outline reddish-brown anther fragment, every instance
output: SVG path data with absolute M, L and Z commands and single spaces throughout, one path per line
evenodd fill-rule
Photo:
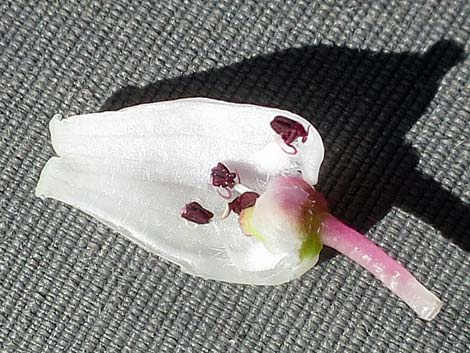
M 221 187 L 227 189 L 232 189 L 235 184 L 235 179 L 237 178 L 237 174 L 232 172 L 223 164 L 219 162 L 216 167 L 211 169 L 211 181 L 213 186 L 217 187 Z
M 214 214 L 200 205 L 199 203 L 195 202 L 190 202 L 183 207 L 181 211 L 181 217 L 189 221 L 199 224 L 205 224 L 209 223 L 212 218 L 213 218 Z
M 306 142 L 308 135 L 308 131 L 306 131 L 302 124 L 296 121 L 286 117 L 282 116 L 276 116 L 271 122 L 270 124 L 272 128 L 276 133 L 280 135 L 284 142 L 290 147 L 293 141 L 300 137 L 302 142 L 302 143 Z
M 251 207 L 255 205 L 256 201 L 256 200 L 259 196 L 259 194 L 255 192 L 246 192 L 241 195 L 237 197 L 231 202 L 228 205 L 230 210 L 238 214 L 240 214 L 242 210 Z

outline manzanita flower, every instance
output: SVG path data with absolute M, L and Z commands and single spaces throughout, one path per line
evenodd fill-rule
M 432 319 L 440 309 L 441 302 L 427 290 L 402 266 L 365 237 L 340 222 L 330 214 L 324 197 L 314 189 L 323 157 L 323 145 L 317 131 L 304 119 L 294 114 L 276 109 L 197 98 L 141 105 L 117 111 L 76 116 L 66 119 L 55 115 L 50 124 L 52 144 L 58 156 L 50 159 L 42 172 L 36 191 L 37 196 L 58 199 L 87 212 L 149 251 L 179 265 L 183 271 L 201 277 L 229 282 L 262 285 L 276 285 L 299 277 L 315 265 L 323 245 L 333 247 L 367 269 L 414 309 L 423 319 Z

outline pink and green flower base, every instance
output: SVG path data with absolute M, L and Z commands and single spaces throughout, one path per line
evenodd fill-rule
M 378 246 L 362 234 L 347 226 L 329 213 L 323 196 L 299 176 L 281 176 L 274 180 L 265 193 L 260 196 L 252 211 L 250 211 L 251 221 L 250 227 L 245 226 L 250 222 L 244 219 L 242 225 L 246 232 L 257 230 L 264 242 L 269 242 L 271 238 L 277 238 L 271 234 L 264 234 L 261 229 L 267 229 L 261 222 L 272 223 L 282 223 L 286 226 L 278 230 L 286 237 L 298 238 L 302 239 L 299 254 L 300 260 L 317 255 L 321 250 L 323 245 L 330 247 L 343 254 L 364 268 L 372 274 L 416 312 L 421 319 L 432 320 L 442 307 L 442 302 L 413 277 L 411 273 L 402 265 L 387 254 Z M 257 217 L 257 207 L 268 207 L 273 219 Z M 264 199 L 269 199 L 269 205 L 265 203 Z M 266 211 L 258 212 L 266 215 Z M 243 211 L 241 216 L 243 220 Z

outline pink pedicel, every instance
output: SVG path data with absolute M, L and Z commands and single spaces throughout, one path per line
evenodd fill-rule
M 246 192 L 241 195 L 237 197 L 231 202 L 228 205 L 230 210 L 234 212 L 239 215 L 241 211 L 247 208 L 254 206 L 256 202 L 256 200 L 259 196 L 259 194 L 255 192 Z
M 212 218 L 213 218 L 214 214 L 200 205 L 199 203 L 195 202 L 190 202 L 184 206 L 181 210 L 181 217 L 185 219 L 194 223 L 201 224 L 205 224 L 209 223 Z
M 405 267 L 385 253 L 382 249 L 367 238 L 353 229 L 345 225 L 341 222 L 331 215 L 327 215 L 322 222 L 320 233 L 320 237 L 323 244 L 335 249 L 363 267 L 371 273 L 383 283 L 388 288 L 413 309 L 417 313 L 419 317 L 425 320 L 431 320 L 435 317 L 442 307 L 442 302 L 432 293 L 423 286 Z
M 307 141 L 308 135 L 308 131 L 304 128 L 302 124 L 292 119 L 282 116 L 276 116 L 271 122 L 270 124 L 273 130 L 279 135 L 280 135 L 286 145 L 290 147 L 294 151 L 286 153 L 297 154 L 297 149 L 292 144 L 297 138 L 301 138 L 301 142 L 304 143 Z
M 341 222 L 329 213 L 325 199 L 321 193 L 316 190 L 299 176 L 280 176 L 268 186 L 267 192 L 271 193 L 279 209 L 291 219 L 299 225 L 298 229 L 319 234 L 321 243 L 335 249 L 363 267 L 376 277 L 388 288 L 412 308 L 422 319 L 431 320 L 436 316 L 442 306 L 442 302 L 415 279 L 406 268 L 387 254 L 378 246 L 366 237 Z

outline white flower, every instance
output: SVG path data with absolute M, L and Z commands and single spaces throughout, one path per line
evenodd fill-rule
M 55 116 L 50 123 L 52 145 L 58 156 L 50 159 L 44 168 L 36 192 L 37 196 L 54 198 L 76 207 L 93 216 L 149 251 L 179 265 L 183 271 L 209 279 L 251 284 L 279 284 L 298 277 L 315 264 L 316 260 L 303 263 L 291 254 L 273 253 L 255 238 L 244 235 L 234 214 L 221 219 L 228 202 L 218 194 L 210 179 L 211 169 L 220 162 L 239 175 L 242 183 L 248 189 L 261 194 L 272 179 L 280 175 L 301 173 L 310 184 L 316 184 L 324 150 L 320 136 L 310 123 L 295 114 L 271 108 L 223 102 L 207 99 L 195 98 L 141 105 L 117 111 L 75 116 L 65 119 Z M 309 135 L 304 142 L 299 141 L 297 154 L 286 153 L 282 139 L 269 125 L 276 116 L 283 116 L 302 125 Z M 181 208 L 189 202 L 196 202 L 215 215 L 208 224 L 200 225 L 190 224 L 180 216 Z

